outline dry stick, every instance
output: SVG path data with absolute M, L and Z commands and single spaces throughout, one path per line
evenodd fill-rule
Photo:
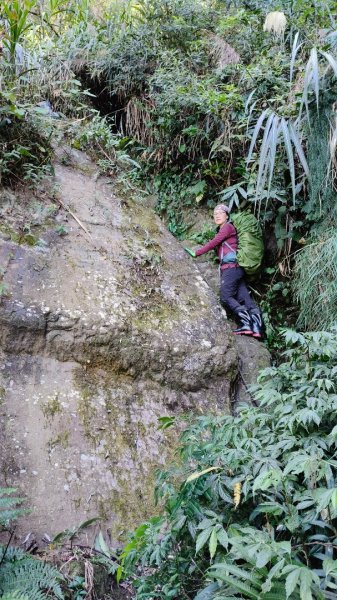
M 10 534 L 10 536 L 7 544 L 4 550 L 0 563 L 0 568 L 5 558 L 11 541 L 14 535 L 15 531 L 14 528 L 13 530 L 9 530 Z
M 304 545 L 305 546 L 315 546 L 313 545 L 322 546 L 329 546 L 335 548 L 337 548 L 337 545 L 330 542 L 320 542 L 318 539 L 317 541 L 311 542 L 306 542 L 292 546 L 292 549 L 295 549 L 300 547 Z
M 84 230 L 91 240 L 92 240 L 92 237 L 90 233 L 87 229 L 79 219 L 71 210 L 71 209 L 64 204 L 62 200 L 58 199 L 57 200 L 64 210 L 65 210 L 73 217 L 83 230 Z
M 90 561 L 86 560 L 85 561 L 85 587 L 87 591 L 87 593 L 85 597 L 85 600 L 92 600 L 92 594 L 94 583 L 94 568 Z
M 99 143 L 97 144 L 103 154 L 107 159 L 108 160 L 111 162 L 112 162 L 112 160 L 111 156 L 109 156 Z M 115 159 L 116 157 L 116 152 L 115 154 Z

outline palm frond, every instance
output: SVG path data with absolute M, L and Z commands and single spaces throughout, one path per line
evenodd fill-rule
M 300 110 L 300 116 L 304 105 L 305 107 L 308 120 L 309 122 L 309 95 L 310 91 L 313 91 L 316 102 L 317 113 L 319 110 L 319 93 L 323 83 L 323 78 L 321 74 L 322 68 L 319 62 L 319 55 L 323 56 L 328 64 L 328 71 L 330 67 L 337 78 L 337 62 L 334 57 L 330 53 L 323 51 L 319 51 L 319 53 L 315 47 L 311 49 L 309 58 L 306 66 L 303 87 L 303 91 Z
M 285 146 L 286 152 L 288 159 L 288 163 L 291 179 L 293 198 L 293 203 L 295 206 L 295 198 L 296 194 L 295 185 L 295 168 L 294 157 L 288 125 L 283 117 L 281 120 L 280 126 Z
M 324 51 L 320 51 L 320 55 L 321 53 L 325 58 L 329 64 L 333 71 L 336 77 L 337 77 L 337 62 L 333 56 L 331 54 Z
M 294 145 L 304 171 L 307 177 L 309 177 L 309 168 L 303 149 L 300 139 L 299 134 L 294 125 L 292 122 L 288 122 L 288 126 L 291 139 Z
M 326 37 L 326 41 L 332 49 L 333 48 L 337 45 L 337 31 L 331 31 Z
M 299 32 L 296 32 L 292 48 L 291 58 L 290 65 L 290 83 L 292 82 L 294 69 L 295 60 L 298 52 L 303 43 L 298 43 L 299 37 Z
M 265 111 L 263 111 L 259 117 L 254 129 L 249 149 L 247 157 L 247 162 L 251 162 L 252 156 L 256 142 L 264 121 L 266 117 L 269 113 L 270 112 L 267 108 Z
M 296 188 L 295 154 L 296 154 L 304 171 L 307 176 L 309 175 L 309 169 L 295 124 L 268 111 L 264 111 L 257 121 L 252 137 L 251 143 L 247 158 L 247 162 L 251 161 L 255 144 L 264 124 L 264 131 L 263 136 L 259 150 L 258 163 L 258 172 L 256 186 L 256 197 L 260 198 L 265 189 L 265 185 L 268 179 L 268 188 L 266 194 L 266 199 L 270 196 L 276 161 L 277 151 L 278 147 L 282 144 L 286 153 L 288 165 L 291 177 L 291 182 L 293 201 L 295 204 Z

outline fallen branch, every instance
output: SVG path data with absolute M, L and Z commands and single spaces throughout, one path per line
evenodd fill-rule
M 72 212 L 70 208 L 65 205 L 62 200 L 58 199 L 57 200 L 58 202 L 64 210 L 70 214 L 76 221 L 79 225 L 85 232 L 89 237 L 92 241 L 92 237 L 90 233 L 87 228 L 83 224 L 77 216 Z

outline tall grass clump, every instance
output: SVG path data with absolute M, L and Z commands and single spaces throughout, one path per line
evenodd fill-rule
M 295 298 L 299 304 L 298 326 L 306 329 L 319 330 L 328 328 L 336 323 L 337 291 L 337 234 L 335 229 L 331 229 L 321 235 L 321 238 L 314 241 L 297 253 L 295 263 L 292 284 Z

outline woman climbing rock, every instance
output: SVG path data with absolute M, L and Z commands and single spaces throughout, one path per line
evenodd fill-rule
M 233 224 L 229 220 L 229 209 L 227 205 L 222 204 L 215 207 L 214 212 L 214 219 L 215 223 L 218 227 L 218 231 L 214 238 L 195 252 L 186 247 L 185 250 L 193 257 L 197 257 L 214 249 L 216 249 L 220 264 L 220 298 L 225 307 L 233 312 L 238 322 L 238 328 L 234 330 L 235 334 L 251 335 L 257 338 L 261 338 L 263 325 L 261 312 L 251 298 L 244 279 L 245 275 L 243 268 L 239 266 L 236 256 L 238 245 L 238 239 L 237 232 Z

